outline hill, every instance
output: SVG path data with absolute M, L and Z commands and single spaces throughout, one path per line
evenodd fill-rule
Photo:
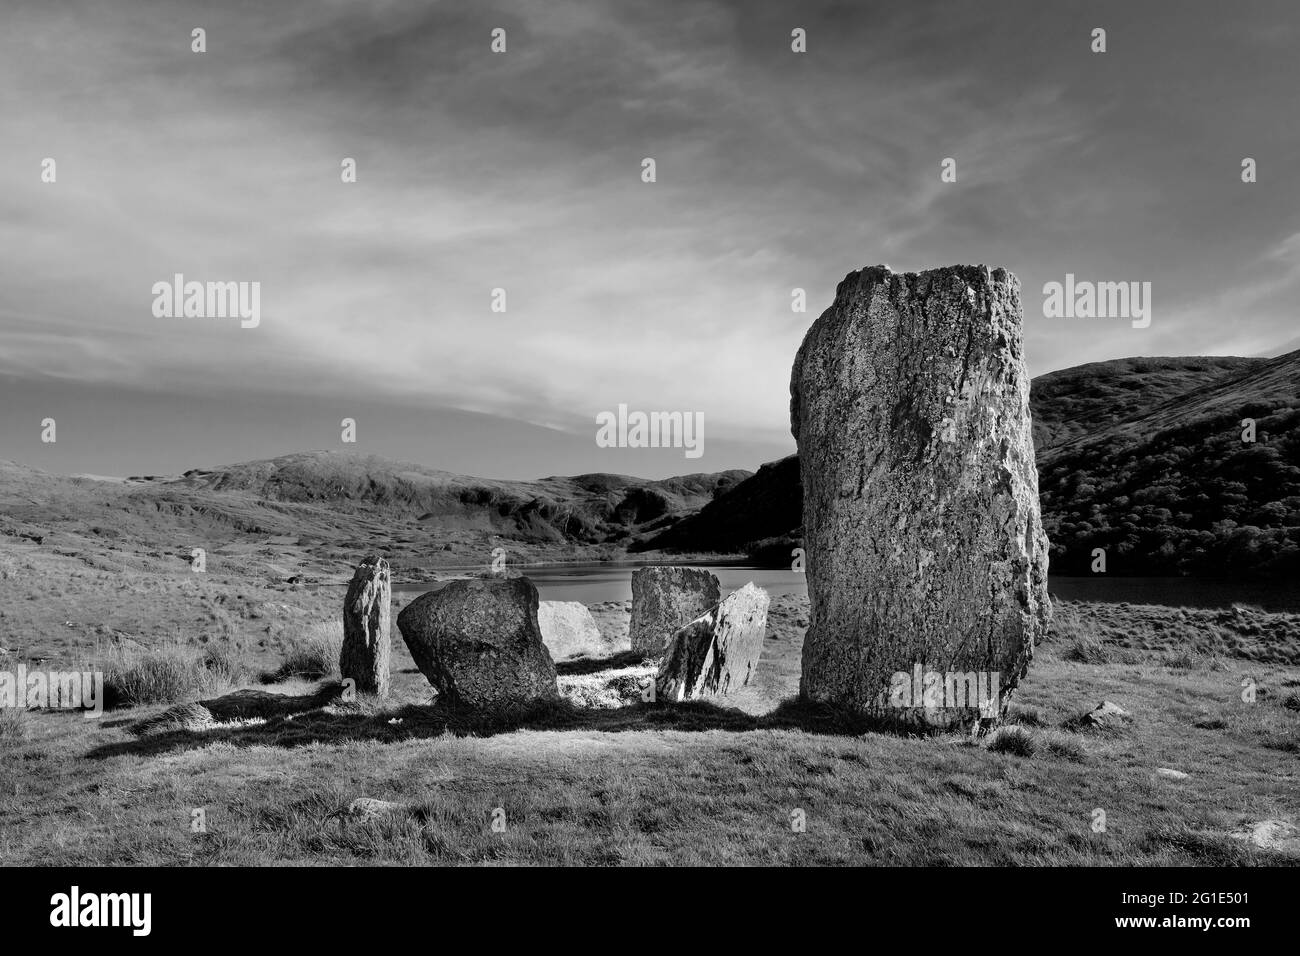
M 78 542 L 111 543 L 113 550 L 143 554 L 167 552 L 186 562 L 195 546 L 211 551 L 261 543 L 277 566 L 343 573 L 363 550 L 388 556 L 399 573 L 441 565 L 487 565 L 493 547 L 506 546 L 512 560 L 599 559 L 694 512 L 750 473 L 742 471 L 688 475 L 656 481 L 602 473 L 516 482 L 479 479 L 370 456 L 315 451 L 212 469 L 192 470 L 179 477 L 133 477 L 124 481 L 53 475 L 10 462 L 0 462 L 0 534 L 76 550 Z
M 1044 523 L 1052 543 L 1052 569 L 1060 573 L 1090 573 L 1095 547 L 1107 550 L 1107 573 L 1137 575 L 1271 576 L 1294 572 L 1300 564 L 1300 351 L 1268 359 L 1224 357 L 1132 358 L 1084 365 L 1034 378 L 1031 396 Z M 800 537 L 801 499 L 797 459 L 793 456 L 767 466 L 640 547 L 699 552 L 743 552 L 759 560 L 785 564 Z M 1256 442 L 1242 442 L 1240 421 L 1255 418 Z
M 1044 374 L 1033 379 L 1031 386 L 1031 406 L 1035 447 L 1040 454 L 1048 448 L 1110 426 L 1207 384 L 1242 373 L 1263 364 L 1266 360 L 1234 357 L 1135 357 L 1087 364 Z
M 1094 548 L 1106 550 L 1108 573 L 1226 576 L 1295 574 L 1300 562 L 1300 350 L 1245 366 L 1235 374 L 1217 375 L 1184 392 L 1099 429 L 1050 447 L 1039 454 L 1040 492 L 1054 569 L 1066 573 L 1088 573 Z M 1244 419 L 1255 421 L 1254 441 L 1242 440 Z
M 178 477 L 117 480 L 58 476 L 0 461 L 0 535 L 51 543 L 72 553 L 94 544 L 127 556 L 188 562 L 192 547 L 241 556 L 271 577 L 345 574 L 362 551 L 388 556 L 398 576 L 422 577 L 431 567 L 486 565 L 494 548 L 505 547 L 511 563 L 611 559 L 630 553 L 745 554 L 763 563 L 786 564 L 800 539 L 801 492 L 795 455 L 763 466 L 754 474 L 740 470 L 653 480 L 601 473 L 523 481 L 481 479 L 375 457 L 315 451 L 185 473 Z M 1031 391 L 1044 523 L 1052 542 L 1053 570 L 1088 574 L 1097 548 L 1106 550 L 1107 574 L 1276 575 L 1296 569 L 1300 544 L 1300 351 L 1268 359 L 1224 357 L 1127 358 L 1058 371 L 1034 379 Z M 1240 422 L 1255 419 L 1255 442 L 1242 442 Z

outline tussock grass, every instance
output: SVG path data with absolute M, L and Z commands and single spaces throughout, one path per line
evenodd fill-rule
M 29 730 L 25 708 L 0 708 L 0 741 L 16 741 L 25 739 Z
M 1053 731 L 1042 732 L 1041 738 L 1044 749 L 1052 756 L 1081 764 L 1087 760 L 1087 750 L 1082 740 L 1077 736 L 1065 733 Z
M 1037 743 L 1032 733 L 1023 727 L 1016 725 L 1006 725 L 996 729 L 988 736 L 985 746 L 990 752 L 1007 754 L 1027 758 L 1033 757 L 1037 750 Z
M 112 650 L 101 663 L 104 673 L 105 707 L 112 708 L 153 704 L 171 704 L 218 694 L 236 685 L 245 676 L 242 666 L 228 652 L 215 648 L 198 649 L 169 644 L 161 647 L 139 651 Z
M 263 675 L 263 683 L 275 683 L 294 678 L 313 681 L 339 675 L 339 659 L 343 637 L 343 625 L 341 619 L 310 625 L 306 630 L 287 640 L 285 658 L 278 668 Z
M 663 865 L 1277 865 L 1296 860 L 1224 835 L 1266 819 L 1300 820 L 1300 798 L 1285 771 L 1300 750 L 1300 715 L 1285 702 L 1300 685 L 1300 669 L 1283 661 L 1259 663 L 1257 653 L 1287 656 L 1263 623 L 1260 642 L 1233 645 L 1209 618 L 1166 608 L 1160 619 L 1134 607 L 1121 629 L 1121 610 L 1097 612 L 1113 624 L 1102 643 L 1142 654 L 1142 663 L 1082 664 L 1049 647 L 1019 686 L 1003 727 L 986 736 L 884 732 L 854 714 L 797 698 L 802 631 L 783 628 L 765 646 L 752 695 L 714 702 L 643 702 L 633 691 L 638 662 L 621 658 L 560 668 L 564 699 L 512 713 L 478 713 L 440 705 L 399 644 L 394 647 L 394 699 L 344 703 L 310 687 L 203 697 L 208 715 L 178 708 L 143 737 L 126 721 L 88 721 L 67 714 L 30 712 L 27 740 L 0 743 L 0 865 L 265 865 L 274 864 Z M 1067 733 L 1069 718 L 1111 699 L 1134 716 L 1121 730 Z M 1197 753 L 1193 779 L 1153 791 L 1152 772 Z M 178 807 L 205 807 L 221 827 L 196 836 Z M 1159 655 L 1176 650 L 1195 627 L 1189 669 L 1165 667 Z M 1256 703 L 1243 702 L 1241 680 L 1249 674 L 1263 690 Z M 393 805 L 383 813 L 354 812 L 361 797 Z M 1098 806 L 1116 823 L 1102 834 L 1091 829 Z M 806 832 L 790 830 L 795 808 L 807 814 Z M 497 808 L 504 812 L 505 830 L 491 828 Z
M 1005 719 L 1006 724 L 1015 724 L 1027 727 L 1041 727 L 1047 725 L 1039 708 L 1013 701 L 1008 707 Z

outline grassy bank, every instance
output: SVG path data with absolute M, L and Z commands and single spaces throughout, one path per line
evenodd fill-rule
M 1012 710 L 1013 730 L 979 740 L 958 736 L 914 738 L 860 732 L 834 714 L 794 703 L 806 607 L 790 597 L 775 603 L 757 682 L 723 706 L 657 703 L 605 708 L 579 706 L 578 688 L 625 678 L 628 660 L 562 664 L 561 680 L 569 699 L 542 712 L 488 721 L 440 711 L 399 641 L 395 643 L 395 699 L 386 705 L 333 703 L 295 714 L 230 721 L 202 730 L 135 735 L 131 725 L 164 709 L 161 705 L 113 711 L 97 722 L 66 713 L 28 713 L 19 731 L 0 734 L 0 861 L 6 864 L 541 863 L 964 864 L 1287 864 L 1296 856 L 1255 846 L 1233 834 L 1266 818 L 1300 823 L 1300 712 L 1293 708 L 1300 678 L 1290 645 L 1272 636 L 1300 624 L 1294 616 L 1245 612 L 1246 621 L 1210 621 L 1172 609 L 1120 609 L 1071 603 L 1060 607 L 1061 630 L 1041 650 Z M 1075 719 L 1107 698 L 1132 714 L 1129 722 L 1106 730 L 1071 730 Z M 361 796 L 396 805 L 368 823 L 345 811 Z M 301 682 L 269 689 L 306 696 L 313 685 Z M 207 829 L 195 833 L 195 810 L 202 810 Z M 1242 699 L 1245 680 L 1257 691 L 1252 703 Z

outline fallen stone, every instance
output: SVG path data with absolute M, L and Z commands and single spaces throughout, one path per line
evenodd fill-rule
M 587 606 L 579 602 L 543 601 L 539 603 L 538 620 L 543 640 L 553 659 L 560 660 L 575 657 L 608 657 L 617 651 L 614 642 L 606 640 Z
M 455 580 L 438 590 L 423 594 L 399 613 L 398 628 L 418 668 L 447 704 L 480 708 L 514 707 L 558 698 L 556 668 L 542 638 L 538 620 L 539 597 L 535 586 L 527 577 Z
M 812 324 L 794 362 L 791 384 L 791 426 L 798 448 L 803 494 L 804 549 L 812 615 L 803 648 L 801 694 L 806 699 L 831 702 L 896 724 L 963 727 L 1000 715 L 1051 620 L 1047 584 L 1048 543 L 1042 529 L 1021 334 L 1020 282 L 1007 271 L 967 265 L 899 275 L 879 265 L 851 274 L 839 285 L 834 303 Z M 997 689 L 997 700 L 946 700 L 935 709 L 890 693 L 896 679 L 918 667 L 925 673 L 975 675 L 983 687 Z
M 1189 775 L 1187 773 L 1168 768 L 1157 768 L 1154 773 L 1160 777 L 1172 780 L 1183 780 L 1188 779 Z
M 130 725 L 131 732 L 137 735 L 154 735 L 173 732 L 193 732 L 214 729 L 226 724 L 243 721 L 269 720 L 279 718 L 288 720 L 293 715 L 320 709 L 339 702 L 345 693 L 345 687 L 340 683 L 327 683 L 312 693 L 301 695 L 286 695 L 251 689 L 238 690 L 217 698 L 175 705 L 159 713 Z
M 357 691 L 376 695 L 382 698 L 388 697 L 390 689 L 390 659 L 391 575 L 388 561 L 376 556 L 369 556 L 357 567 L 346 594 L 343 611 L 344 635 L 340 652 L 340 673 L 343 678 L 354 680 Z
M 662 656 L 676 630 L 696 620 L 717 606 L 721 599 L 721 589 L 717 577 L 705 569 L 683 567 L 659 566 L 636 569 L 632 577 L 632 598 L 630 629 L 631 649 L 653 657 Z
M 345 693 L 345 687 L 342 683 L 331 682 L 323 685 L 310 694 L 298 695 L 286 695 L 251 689 L 238 690 L 217 698 L 199 701 L 217 721 L 227 722 L 235 720 L 268 719 L 320 709 L 341 701 Z
M 729 596 L 716 608 L 677 632 L 670 643 L 656 678 L 656 698 L 675 701 L 726 695 L 748 684 L 752 678 L 762 652 L 769 604 L 769 595 L 751 582 Z

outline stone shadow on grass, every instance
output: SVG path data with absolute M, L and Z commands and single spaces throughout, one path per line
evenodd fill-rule
M 610 733 L 649 731 L 707 732 L 714 731 L 746 732 L 788 729 L 823 735 L 854 736 L 874 729 L 867 721 L 826 705 L 810 703 L 794 698 L 782 702 L 771 712 L 758 716 L 705 701 L 637 703 L 617 708 L 581 708 L 565 700 L 513 711 L 485 712 L 441 705 L 405 705 L 385 710 L 370 702 L 333 704 L 294 712 L 280 711 L 254 722 L 206 722 L 193 725 L 168 723 L 164 715 L 195 706 L 184 705 L 143 720 L 144 734 L 136 739 L 99 745 L 85 755 L 92 760 L 124 755 L 150 756 L 206 747 L 218 742 L 240 747 L 269 746 L 289 747 L 362 741 L 387 744 L 452 735 L 460 737 L 488 737 L 520 731 L 588 731 Z
M 624 651 L 605 658 L 593 658 L 585 657 L 555 662 L 557 676 L 566 676 L 585 675 L 609 670 L 636 667 L 647 662 L 646 654 L 638 651 Z

